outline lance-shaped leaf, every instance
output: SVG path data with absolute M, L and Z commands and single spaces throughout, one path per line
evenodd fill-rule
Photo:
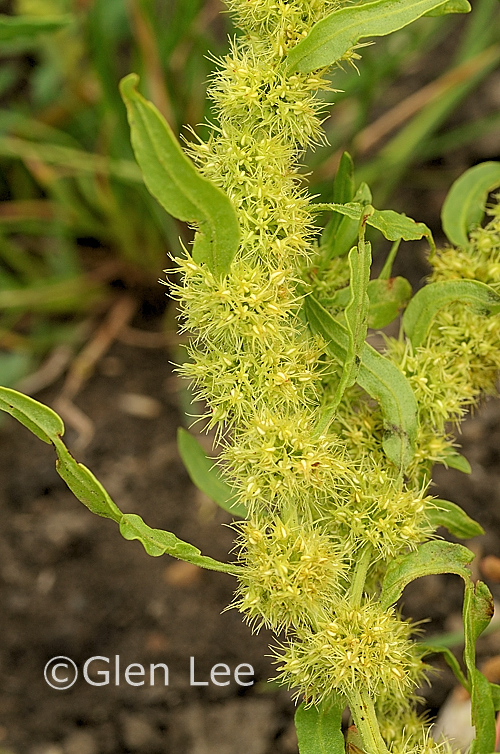
M 333 202 L 342 205 L 352 201 L 355 193 L 354 180 L 354 167 L 352 159 L 348 152 L 343 152 L 334 181 L 333 194 Z M 328 246 L 337 233 L 339 226 L 343 219 L 341 214 L 337 213 L 333 213 L 322 234 L 321 239 L 321 246 Z
M 198 548 L 176 537 L 173 533 L 157 529 L 153 529 L 146 525 L 140 516 L 133 514 L 125 514 L 120 521 L 120 531 L 123 537 L 128 540 L 136 540 L 140 541 L 149 555 L 156 557 L 166 554 L 206 569 L 232 574 L 236 574 L 240 570 L 237 565 L 226 564 L 202 555 Z
M 361 361 L 361 354 L 366 337 L 368 325 L 368 316 L 370 301 L 367 293 L 371 264 L 371 245 L 360 238 L 359 243 L 349 252 L 350 280 L 350 298 L 345 310 L 345 317 L 348 334 L 348 345 L 341 378 L 338 386 L 331 411 L 336 410 L 346 389 L 356 383 Z
M 307 707 L 304 702 L 298 707 L 295 716 L 299 754 L 345 754 L 345 742 L 342 730 L 342 715 L 345 705 L 337 695 L 332 695 L 332 700 L 318 707 L 314 706 Z
M 76 461 L 60 438 L 64 433 L 64 424 L 58 415 L 51 409 L 38 402 L 12 389 L 0 387 L 0 410 L 4 410 L 18 420 L 45 442 L 53 444 L 57 454 L 56 468 L 58 473 L 78 499 L 92 512 L 100 516 L 113 520 L 120 525 L 120 530 L 125 539 L 139 539 L 149 554 L 154 555 L 168 554 L 208 569 L 229 573 L 236 573 L 239 567 L 223 563 L 202 555 L 196 547 L 179 539 L 172 533 L 149 528 L 140 517 L 132 514 L 123 515 L 104 488 L 89 469 Z
M 247 511 L 244 505 L 235 501 L 235 491 L 223 478 L 213 460 L 208 457 L 199 442 L 184 428 L 180 427 L 177 434 L 177 439 L 179 452 L 193 484 L 223 509 L 235 515 L 246 518 Z
M 361 183 L 358 189 L 352 198 L 353 202 L 335 202 L 331 204 L 311 205 L 312 209 L 316 208 L 335 211 L 332 220 L 340 217 L 340 222 L 335 222 L 333 226 L 327 225 L 321 239 L 320 249 L 322 257 L 321 267 L 325 266 L 330 259 L 347 254 L 353 246 L 358 238 L 359 222 L 363 207 L 371 203 L 372 199 L 371 191 L 366 183 Z M 337 212 L 335 208 L 343 208 Z
M 490 689 L 492 697 L 494 707 L 496 711 L 500 710 L 500 685 L 494 683 L 490 683 Z
M 408 241 L 417 240 L 426 237 L 433 250 L 435 247 L 431 232 L 425 224 L 391 210 L 384 210 L 380 211 L 374 209 L 372 213 L 366 217 L 366 224 L 378 229 L 389 241 L 397 241 L 401 239 Z M 359 223 L 363 214 L 366 210 L 366 206 L 355 201 L 343 205 L 334 203 L 324 204 L 313 204 L 311 208 L 324 209 L 330 209 Z
M 470 686 L 462 670 L 458 661 L 455 656 L 448 647 L 435 644 L 428 645 L 424 642 L 418 642 L 419 651 L 423 652 L 423 657 L 435 654 L 441 654 L 448 665 L 461 685 L 470 693 Z
M 376 0 L 376 2 L 362 4 L 358 6 L 343 8 L 334 12 L 314 25 L 308 36 L 289 51 L 287 62 L 287 70 L 308 73 L 319 68 L 332 65 L 341 59 L 358 44 L 361 39 L 388 35 L 408 25 L 427 13 L 443 5 L 445 0 Z
M 467 539 L 484 534 L 484 530 L 481 525 L 470 517 L 457 505 L 449 501 L 442 499 L 435 499 L 427 512 L 427 517 L 430 523 L 436 528 L 441 526 L 447 529 L 453 536 L 463 539 Z
M 454 302 L 466 303 L 479 313 L 495 313 L 500 312 L 500 297 L 493 288 L 481 282 L 474 280 L 448 280 L 429 284 L 420 289 L 411 300 L 403 316 L 403 327 L 413 346 L 417 347 L 423 344 L 434 319 L 438 312 L 447 305 Z
M 130 73 L 120 84 L 121 93 L 126 106 L 131 130 L 131 140 L 135 155 L 143 174 L 145 183 L 150 192 L 169 213 L 180 220 L 194 224 L 199 228 L 193 249 L 193 256 L 198 263 L 206 263 L 213 274 L 220 275 L 227 273 L 240 242 L 240 229 L 235 209 L 227 195 L 223 191 L 201 175 L 192 162 L 183 152 L 168 124 L 153 104 L 144 99 L 137 91 L 138 76 Z
M 461 175 L 453 184 L 444 202 L 441 215 L 443 229 L 451 243 L 457 246 L 466 246 L 468 242 L 468 235 L 473 226 L 480 224 L 483 218 L 488 194 L 495 189 L 500 186 L 500 162 L 483 162 L 471 168 Z
M 73 17 L 69 14 L 54 16 L 47 16 L 43 17 L 22 15 L 16 16 L 10 16 L 1 14 L 0 17 L 0 42 L 7 42 L 15 40 L 33 39 L 41 34 L 49 33 L 58 30 L 67 26 L 73 21 Z
M 425 14 L 426 17 L 435 17 L 455 13 L 467 13 L 471 11 L 471 6 L 468 0 L 449 0 L 435 9 Z
M 10 388 L 0 387 L 0 409 L 10 414 L 43 441 L 48 444 L 64 434 L 65 429 L 62 419 L 53 410 L 30 397 Z
M 384 580 L 380 600 L 382 609 L 386 610 L 399 599 L 406 585 L 416 579 L 427 575 L 443 573 L 450 573 L 460 575 L 466 582 L 470 577 L 470 572 L 466 566 L 474 559 L 474 553 L 461 545 L 449 543 L 444 541 L 431 541 L 420 545 L 417 550 L 406 555 L 400 556 L 390 562 Z
M 475 666 L 475 646 L 477 639 L 489 624 L 493 615 L 494 608 L 492 596 L 488 588 L 483 582 L 479 581 L 475 584 L 467 580 L 464 597 L 463 616 L 465 637 L 464 660 L 468 673 L 468 678 L 471 690 L 472 716 L 472 722 L 476 730 L 476 737 L 471 747 L 471 754 L 487 754 L 494 751 L 496 734 L 495 727 L 495 706 L 493 702 L 491 686 L 489 682 Z
M 398 368 L 365 342 L 361 354 L 361 362 L 357 382 L 368 394 L 379 402 L 384 422 L 385 435 L 383 441 L 384 450 L 388 458 L 400 468 L 404 468 L 413 459 L 417 429 L 417 413 L 418 409 L 415 397 L 409 382 Z M 325 339 L 329 353 L 342 365 L 346 359 L 349 340 L 347 329 L 337 321 L 311 296 L 305 298 L 305 313 L 312 331 L 320 335 Z
M 472 474 L 472 469 L 468 460 L 461 454 L 452 447 L 447 454 L 442 462 L 446 467 L 452 468 L 460 471 L 466 474 Z

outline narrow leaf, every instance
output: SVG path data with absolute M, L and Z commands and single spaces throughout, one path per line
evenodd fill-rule
M 321 239 L 321 250 L 323 258 L 323 266 L 331 259 L 348 253 L 355 243 L 358 237 L 359 223 L 363 207 L 371 203 L 372 197 L 371 192 L 366 183 L 361 183 L 351 202 L 345 204 L 337 203 L 319 205 L 322 209 L 333 209 L 334 216 L 344 215 L 334 233 L 324 233 Z M 312 205 L 312 209 L 319 206 Z
M 425 236 L 434 250 L 435 247 L 431 232 L 424 223 L 418 223 L 413 219 L 392 210 L 374 210 L 366 219 L 366 224 L 375 228 L 381 232 L 385 238 L 391 241 L 397 241 L 401 239 L 408 241 L 420 239 Z M 350 202 L 344 205 L 333 203 L 312 205 L 313 208 L 330 209 L 339 214 L 344 215 L 352 220 L 359 222 L 365 208 L 360 202 Z
M 344 152 L 341 158 L 334 182 L 333 195 L 333 202 L 342 205 L 352 201 L 355 192 L 354 181 L 354 167 L 352 159 L 348 152 Z M 321 238 L 321 245 L 327 245 L 330 239 L 334 237 L 342 220 L 342 216 L 338 213 L 333 213 L 331 218 L 325 228 Z
M 399 468 L 404 468 L 411 460 L 414 454 L 417 425 L 417 403 L 409 382 L 398 368 L 365 342 L 362 350 L 360 367 L 357 382 L 368 394 L 379 402 L 384 421 L 385 433 L 383 443 L 384 450 L 388 458 Z M 328 352 L 342 365 L 346 359 L 349 338 L 346 328 L 332 317 L 311 295 L 305 298 L 305 313 L 312 331 L 322 336 L 326 341 Z
M 317 22 L 305 39 L 291 49 L 288 54 L 287 67 L 289 71 L 298 71 L 302 73 L 308 73 L 316 69 L 334 64 L 355 47 L 361 39 L 388 35 L 408 25 L 422 16 L 444 4 L 444 0 L 379 0 L 354 7 L 348 7 L 335 11 L 321 21 Z
M 196 547 L 177 538 L 174 534 L 149 528 L 138 515 L 130 514 L 123 515 L 104 488 L 89 469 L 75 460 L 61 439 L 64 432 L 64 425 L 59 416 L 51 409 L 26 396 L 11 389 L 0 387 L 0 410 L 4 410 L 16 418 L 42 440 L 53 444 L 57 454 L 56 468 L 58 473 L 78 499 L 92 512 L 100 516 L 111 519 L 120 525 L 121 534 L 127 539 L 139 539 L 149 555 L 157 556 L 165 553 L 207 569 L 236 574 L 240 568 L 236 565 L 225 564 L 208 557 L 203 556 Z
M 297 733 L 299 754 L 345 754 L 345 743 L 342 731 L 342 715 L 345 705 L 338 696 L 334 696 L 332 702 L 323 704 L 319 708 L 314 706 L 306 707 L 304 702 L 299 706 L 295 715 L 295 722 Z
M 40 439 L 48 444 L 52 442 L 59 436 L 64 435 L 64 425 L 61 419 L 53 410 L 30 397 L 10 388 L 0 387 L 0 409 L 10 414 L 32 432 Z
M 482 526 L 470 517 L 457 505 L 449 501 L 442 499 L 435 499 L 432 506 L 427 512 L 427 517 L 430 523 L 436 528 L 441 526 L 447 529 L 453 536 L 463 539 L 467 539 L 484 534 L 484 530 Z
M 449 543 L 444 541 L 431 541 L 423 544 L 415 551 L 407 555 L 400 556 L 390 562 L 384 579 L 380 601 L 382 609 L 386 610 L 399 599 L 406 585 L 412 581 L 425 575 L 444 573 L 453 573 L 459 575 L 466 581 L 470 578 L 470 571 L 465 567 L 474 559 L 474 554 L 469 550 L 461 545 Z
M 490 690 L 492 697 L 494 708 L 496 711 L 500 710 L 500 685 L 494 683 L 490 683 Z
M 479 581 L 475 584 L 468 580 L 466 584 L 463 609 L 463 616 L 465 636 L 464 661 L 468 671 L 469 682 L 471 687 L 472 717 L 472 722 L 476 730 L 476 737 L 471 747 L 471 754 L 490 754 L 495 748 L 495 711 L 490 684 L 475 666 L 475 646 L 477 639 L 489 624 L 493 615 L 494 607 L 492 595 L 485 583 Z
M 466 13 L 470 12 L 472 8 L 468 0 L 448 0 L 444 4 L 425 14 L 426 17 L 434 17 L 441 16 L 453 13 Z
M 417 347 L 423 344 L 431 326 L 434 318 L 441 309 L 452 302 L 466 303 L 479 313 L 495 313 L 500 312 L 500 297 L 493 288 L 481 282 L 474 280 L 447 280 L 429 284 L 420 289 L 411 300 L 403 316 L 403 327 L 413 346 Z
M 472 474 L 472 469 L 468 460 L 464 456 L 453 449 L 446 455 L 446 456 L 443 462 L 444 466 L 458 470 L 466 474 Z
M 458 661 L 455 656 L 448 647 L 436 645 L 427 645 L 424 641 L 423 643 L 419 642 L 418 647 L 423 653 L 423 657 L 435 654 L 442 654 L 444 659 L 461 685 L 470 693 L 470 686 L 462 670 Z
M 423 222 L 417 222 L 411 218 L 391 210 L 375 210 L 372 215 L 368 218 L 367 223 L 381 232 L 389 241 L 396 241 L 402 239 L 407 241 L 418 240 L 423 237 L 427 238 L 432 248 L 434 248 L 431 231 Z
M 89 469 L 75 460 L 59 437 L 53 441 L 58 458 L 56 462 L 56 468 L 58 473 L 76 497 L 94 514 L 120 522 L 122 514 L 105 489 Z
M 179 559 L 207 569 L 232 574 L 236 574 L 239 570 L 238 565 L 226 564 L 202 555 L 198 548 L 176 537 L 173 533 L 157 529 L 153 529 L 146 525 L 140 516 L 133 514 L 127 514 L 122 516 L 120 523 L 120 531 L 123 537 L 128 540 L 139 540 L 149 555 L 156 557 L 166 554 Z
M 368 325 L 368 316 L 370 301 L 367 293 L 371 264 L 371 245 L 360 238 L 359 243 L 349 252 L 350 280 L 350 299 L 345 310 L 345 317 L 349 339 L 341 377 L 335 397 L 333 410 L 337 408 L 346 389 L 355 384 L 358 375 L 361 362 L 361 353 L 365 342 Z
M 39 17 L 26 15 L 12 16 L 2 14 L 0 17 L 0 42 L 9 42 L 15 40 L 32 39 L 40 35 L 56 31 L 67 26 L 74 20 L 70 14 L 64 15 Z
M 235 492 L 223 478 L 212 460 L 208 457 L 198 441 L 185 428 L 179 427 L 177 435 L 177 439 L 179 452 L 193 484 L 223 509 L 235 515 L 246 518 L 247 510 L 243 504 L 235 502 Z
M 482 163 L 471 168 L 461 175 L 453 184 L 444 202 L 441 215 L 443 229 L 450 242 L 457 246 L 466 246 L 468 242 L 468 235 L 473 226 L 481 224 L 484 214 L 485 206 L 488 194 L 500 186 L 500 162 L 490 162 Z
M 239 245 L 240 230 L 236 212 L 229 198 L 224 192 L 201 175 L 192 162 L 183 152 L 169 126 L 154 105 L 143 98 L 137 91 L 138 75 L 131 74 L 122 80 L 120 87 L 123 99 L 126 105 L 131 131 L 131 139 L 137 161 L 142 171 L 147 188 L 168 213 L 179 219 L 197 225 L 198 230 L 192 255 L 198 263 L 206 263 L 213 274 L 222 275 L 227 273 Z

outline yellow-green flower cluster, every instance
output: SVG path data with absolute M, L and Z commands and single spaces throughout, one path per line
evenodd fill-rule
M 330 604 L 333 597 L 341 591 L 340 583 L 346 572 L 346 560 L 342 553 L 345 548 L 317 527 L 292 525 L 276 518 L 269 521 L 249 521 L 239 525 L 241 553 L 240 561 L 245 567 L 245 574 L 241 577 L 235 605 L 246 615 L 249 622 L 256 627 L 264 625 L 278 631 L 282 629 L 314 622 L 317 617 L 319 603 Z
M 327 699 L 334 692 L 347 695 L 355 689 L 364 689 L 374 697 L 382 690 L 392 690 L 395 695 L 407 694 L 412 688 L 421 668 L 421 662 L 415 652 L 414 644 L 410 639 L 410 628 L 408 623 L 399 619 L 392 611 L 385 612 L 375 603 L 367 603 L 356 609 L 347 602 L 338 601 L 335 613 L 329 621 L 320 621 L 313 630 L 308 626 L 297 629 L 293 640 L 276 650 L 279 680 L 302 693 L 309 703 L 318 704 Z

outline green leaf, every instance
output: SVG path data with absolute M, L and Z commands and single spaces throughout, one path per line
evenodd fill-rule
M 427 517 L 430 523 L 436 528 L 441 526 L 447 529 L 454 536 L 462 539 L 466 539 L 485 534 L 484 530 L 481 525 L 470 517 L 457 505 L 449 501 L 442 499 L 435 499 L 432 504 L 438 507 L 429 507 L 427 513 Z
M 56 470 L 72 492 L 92 513 L 115 521 L 119 523 L 123 515 L 104 488 L 89 469 L 75 460 L 60 438 L 55 438 L 53 442 L 58 458 L 56 462 Z
M 443 461 L 443 464 L 448 467 L 458 470 L 466 474 L 471 474 L 472 470 L 469 461 L 461 454 L 456 451 L 452 448 Z
M 450 303 L 459 302 L 469 304 L 477 313 L 495 313 L 500 312 L 500 297 L 493 288 L 481 282 L 474 280 L 447 280 L 429 284 L 420 289 L 411 300 L 403 316 L 403 327 L 413 346 L 417 347 L 423 344 L 425 340 L 434 318 L 441 309 Z
M 424 642 L 418 642 L 418 647 L 423 653 L 423 657 L 435 654 L 441 654 L 461 685 L 470 693 L 470 686 L 462 670 L 458 661 L 455 656 L 448 647 L 437 645 L 428 645 Z
M 2 14 L 0 17 L 0 42 L 9 42 L 14 40 L 31 39 L 40 35 L 56 31 L 67 26 L 74 20 L 70 14 L 64 15 L 39 17 L 26 15 L 12 16 Z
M 471 689 L 471 698 L 472 708 L 471 712 L 472 722 L 476 730 L 476 737 L 470 749 L 471 754 L 490 754 L 494 751 L 496 735 L 495 724 L 495 707 L 492 696 L 491 685 L 475 666 L 475 643 L 480 635 L 490 623 L 494 610 L 493 598 L 486 584 L 480 581 L 474 584 L 469 579 L 466 583 L 463 610 L 463 616 L 465 636 L 464 661 L 467 668 L 469 681 Z
M 406 585 L 416 579 L 430 574 L 451 573 L 459 575 L 466 581 L 470 578 L 470 571 L 465 567 L 474 559 L 474 553 L 461 545 L 440 541 L 430 541 L 419 546 L 418 550 L 398 557 L 390 562 L 384 579 L 380 601 L 382 609 L 386 610 L 399 599 Z
M 407 241 L 416 240 L 426 236 L 433 250 L 435 247 L 431 232 L 424 223 L 418 223 L 413 219 L 392 210 L 373 210 L 371 214 L 366 217 L 366 224 L 376 228 L 390 241 L 396 241 L 402 239 Z M 332 203 L 311 205 L 315 208 L 330 209 L 339 214 L 344 215 L 353 221 L 360 222 L 365 207 L 358 202 L 350 202 L 344 205 Z
M 199 173 L 192 161 L 184 154 L 168 124 L 153 104 L 144 99 L 137 91 L 138 75 L 130 74 L 121 81 L 120 88 L 127 110 L 131 131 L 131 139 L 136 158 L 143 174 L 145 183 L 150 192 L 169 213 L 178 219 L 198 225 L 198 229 L 193 250 L 193 258 L 199 263 L 205 263 L 214 274 L 221 275 L 227 273 L 239 245 L 240 229 L 235 209 L 227 195 Z
M 368 324 L 368 314 L 370 303 L 367 292 L 371 265 L 371 245 L 360 238 L 359 243 L 349 252 L 350 280 L 350 299 L 345 310 L 345 316 L 348 334 L 348 345 L 341 378 L 338 386 L 331 411 L 336 410 L 346 389 L 352 386 L 356 382 L 361 362 L 361 353 L 365 342 Z
M 384 450 L 388 458 L 400 468 L 404 468 L 411 460 L 414 454 L 417 425 L 417 413 L 418 409 L 415 397 L 408 380 L 398 368 L 365 342 L 362 350 L 360 367 L 357 382 L 369 395 L 379 402 L 384 422 L 385 435 L 383 441 Z M 312 331 L 325 339 L 329 353 L 342 365 L 346 360 L 349 338 L 346 328 L 332 317 L 312 296 L 307 296 L 304 303 L 306 316 Z
M 431 232 L 427 226 L 422 222 L 418 222 L 404 215 L 391 210 L 375 210 L 372 215 L 368 218 L 367 223 L 381 232 L 389 241 L 395 241 L 402 239 L 407 241 L 418 240 L 423 237 L 427 238 L 432 248 L 435 248 Z
M 10 414 L 43 441 L 48 444 L 64 434 L 64 425 L 60 417 L 50 408 L 29 397 L 10 388 L 0 387 L 0 409 Z
M 494 683 L 490 683 L 490 690 L 494 707 L 496 711 L 500 710 L 500 685 Z
M 212 459 L 208 458 L 205 452 L 197 440 L 185 428 L 179 427 L 177 435 L 178 449 L 187 471 L 194 485 L 226 511 L 243 518 L 247 518 L 247 510 L 243 504 L 234 502 L 235 498 L 235 492 L 223 478 L 217 468 Z
M 405 307 L 411 298 L 412 294 L 412 288 L 409 282 L 404 278 L 399 276 L 394 278 L 371 280 L 368 285 L 367 291 L 370 301 L 370 306 L 368 318 L 368 326 L 374 329 L 383 328 L 394 320 Z
M 457 246 L 466 246 L 468 242 L 468 234 L 473 227 L 480 224 L 484 215 L 485 206 L 488 194 L 500 186 L 500 162 L 483 162 L 471 168 L 461 175 L 453 184 L 444 202 L 441 214 L 442 225 L 447 237 L 451 243 Z
M 340 60 L 356 46 L 362 38 L 388 35 L 408 25 L 422 16 L 444 4 L 444 0 L 379 0 L 354 7 L 348 7 L 335 11 L 314 25 L 307 37 L 289 51 L 287 62 L 288 72 L 296 71 L 307 73 L 319 68 L 332 65 Z
M 352 159 L 348 152 L 344 152 L 341 158 L 334 182 L 333 195 L 333 202 L 339 204 L 345 204 L 352 201 L 355 192 L 354 181 L 354 167 Z M 335 237 L 343 217 L 338 213 L 333 213 L 321 236 L 321 245 L 324 246 L 328 245 L 331 239 Z
M 157 556 L 165 553 L 207 569 L 236 574 L 240 568 L 236 565 L 225 564 L 208 557 L 202 556 L 197 548 L 177 538 L 174 534 L 148 527 L 138 515 L 122 513 L 101 484 L 87 467 L 77 462 L 66 447 L 61 438 L 64 433 L 64 424 L 58 415 L 48 407 L 12 389 L 0 387 L 0 409 L 9 413 L 45 442 L 53 444 L 57 454 L 56 468 L 58 473 L 77 498 L 92 512 L 100 516 L 111 519 L 120 525 L 120 531 L 126 539 L 139 539 L 149 555 Z
M 453 13 L 469 13 L 472 9 L 470 3 L 466 0 L 448 0 L 444 4 L 425 14 L 426 17 L 434 17 L 441 16 Z
M 120 522 L 120 531 L 123 537 L 128 540 L 139 540 L 149 555 L 156 557 L 166 554 L 179 559 L 207 569 L 236 575 L 240 569 L 237 565 L 226 564 L 202 555 L 198 548 L 176 537 L 173 533 L 157 529 L 153 529 L 146 525 L 140 516 L 133 514 L 124 514 Z
M 299 754 L 345 754 L 345 742 L 342 730 L 342 715 L 345 705 L 338 696 L 334 696 L 332 702 L 323 704 L 319 707 L 311 706 L 307 707 L 304 702 L 298 707 L 295 716 L 295 722 L 297 733 Z
M 371 203 L 372 197 L 370 189 L 366 183 L 361 183 L 353 198 L 353 201 L 346 204 L 338 203 L 319 205 L 312 205 L 312 208 L 334 209 L 334 217 L 344 215 L 335 232 L 324 233 L 321 239 L 322 267 L 326 264 L 330 259 L 347 254 L 353 246 L 358 238 L 359 222 L 363 207 Z

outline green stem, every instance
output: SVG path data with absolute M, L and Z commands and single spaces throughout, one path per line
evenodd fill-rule
M 370 560 L 372 552 L 372 548 L 369 544 L 365 546 L 355 567 L 350 589 L 350 602 L 355 606 L 359 606 L 361 602 L 363 591 L 365 585 L 368 568 L 370 564 Z
M 374 707 L 373 701 L 366 690 L 354 690 L 348 694 L 349 707 L 357 729 L 362 739 L 366 754 L 389 754 L 387 747 L 381 735 Z

